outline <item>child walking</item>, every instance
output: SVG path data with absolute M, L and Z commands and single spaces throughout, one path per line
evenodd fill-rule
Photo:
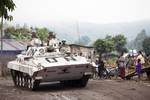
M 141 69 L 142 65 L 141 64 L 141 60 L 139 58 L 137 61 L 136 68 L 136 72 L 138 76 L 139 81 L 141 77 Z

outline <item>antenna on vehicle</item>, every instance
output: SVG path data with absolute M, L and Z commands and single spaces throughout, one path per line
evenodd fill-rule
M 77 25 L 77 29 L 78 41 L 80 45 L 80 35 L 79 28 L 79 24 L 78 20 L 76 24 Z

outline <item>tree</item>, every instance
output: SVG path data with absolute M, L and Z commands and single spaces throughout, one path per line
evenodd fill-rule
M 9 27 L 5 29 L 5 33 L 4 37 L 7 38 L 14 38 L 19 40 L 24 39 L 30 39 L 31 38 L 29 33 L 30 33 L 32 32 L 28 29 L 26 28 L 28 27 L 23 27 L 25 26 L 16 28 L 12 26 L 9 26 Z
M 4 38 L 12 38 L 12 34 L 15 32 L 15 28 L 12 26 L 13 27 L 9 27 L 4 30 L 5 34 L 4 33 Z
M 100 56 L 104 53 L 105 53 L 105 47 L 106 49 L 105 45 L 105 41 L 102 39 L 97 39 L 94 43 L 94 47 L 96 51 Z
M 108 35 L 106 35 L 105 39 L 112 40 L 112 36 Z
M 106 54 L 113 51 L 114 49 L 114 41 L 113 43 L 112 39 L 106 39 L 108 38 L 104 39 L 97 39 L 94 43 L 94 47 L 97 53 L 101 56 L 102 54 Z
M 145 50 L 146 55 L 150 55 L 150 37 L 146 37 L 148 38 L 145 38 L 142 44 L 143 48 L 144 52 Z
M 1 24 L 1 51 L 3 48 L 3 19 L 10 20 L 10 21 L 14 18 L 12 16 L 8 14 L 8 11 L 13 11 L 15 9 L 15 5 L 13 1 L 11 0 L 0 0 L 0 10 Z
M 114 41 L 111 40 L 113 39 L 107 39 L 106 37 L 105 41 L 106 49 L 106 53 L 112 52 L 114 49 Z
M 30 39 L 31 38 L 29 33 L 31 33 L 31 31 L 30 30 L 23 27 L 21 28 L 16 29 L 14 33 L 12 33 L 14 37 L 15 35 L 16 39 L 20 39 L 18 40 L 25 39 Z
M 49 34 L 48 35 L 49 31 L 47 28 L 36 28 L 36 31 L 38 36 L 42 42 L 43 45 L 44 41 L 47 41 L 48 36 Z
M 138 33 L 135 39 L 133 45 L 134 43 L 134 48 L 138 50 L 142 50 L 143 48 L 142 44 L 144 40 L 147 36 L 146 31 L 144 29 L 142 30 L 141 31 L 139 34 Z
M 127 42 L 125 36 L 121 34 L 118 34 L 120 35 L 115 35 L 117 36 L 113 37 L 114 45 L 115 43 L 115 48 L 118 53 L 125 52 L 127 51 L 127 48 L 125 46 Z

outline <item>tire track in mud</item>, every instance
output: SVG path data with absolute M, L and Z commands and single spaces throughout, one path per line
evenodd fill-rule
M 61 85 L 59 84 L 49 86 L 49 85 L 42 86 L 40 87 L 42 88 L 37 91 L 30 91 L 25 89 L 21 89 L 14 87 L 11 79 L 3 79 L 5 80 L 0 80 L 0 100 L 139 100 L 143 99 L 144 100 L 149 100 L 150 96 L 150 87 L 146 86 L 150 84 L 146 83 L 146 84 L 136 82 L 134 81 L 127 81 L 109 80 L 90 80 L 87 86 L 88 87 L 83 88 L 65 87 L 61 87 Z

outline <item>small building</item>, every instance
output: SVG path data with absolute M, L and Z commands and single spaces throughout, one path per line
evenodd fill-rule
M 68 51 L 70 51 L 70 53 L 82 56 L 87 58 L 88 60 L 93 61 L 94 59 L 95 51 L 93 47 L 91 46 L 86 46 L 75 44 L 69 44 L 66 46 L 64 47 L 67 48 Z
M 3 39 L 3 48 L 4 49 L 0 50 L 0 76 L 6 76 L 7 75 L 9 71 L 8 72 L 7 65 L 8 61 L 10 61 L 14 59 L 15 59 L 16 55 L 20 53 L 21 52 L 26 49 L 26 45 L 27 46 L 25 42 L 18 41 L 13 39 Z M 1 40 L 0 42 L 0 48 L 1 46 Z
M 12 39 L 3 39 L 3 50 L 6 51 L 14 51 L 18 50 L 16 51 L 21 50 L 25 50 L 27 45 L 25 42 L 19 41 Z M 1 42 L 0 40 L 0 44 L 1 46 Z

